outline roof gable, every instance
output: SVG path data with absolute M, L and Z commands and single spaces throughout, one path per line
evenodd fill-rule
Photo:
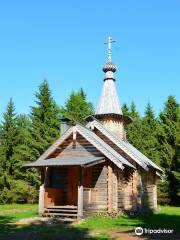
M 66 157 L 73 157 L 75 156 L 87 158 L 88 157 L 100 157 L 104 156 L 101 152 L 81 135 L 77 132 L 76 134 L 76 138 L 77 139 L 73 140 L 73 133 L 68 137 L 64 140 L 64 142 L 60 144 L 58 148 L 51 154 L 47 157 L 49 158 Z
M 82 136 L 90 143 L 95 147 L 105 156 L 120 168 L 123 169 L 124 169 L 124 165 L 134 168 L 132 164 L 130 163 L 107 144 L 94 133 L 89 129 L 79 124 L 76 124 L 76 125 L 68 129 L 57 141 L 40 156 L 38 160 L 46 159 L 50 157 L 53 152 L 63 144 L 66 139 L 72 135 L 74 140 L 76 139 L 76 134 L 78 133 Z

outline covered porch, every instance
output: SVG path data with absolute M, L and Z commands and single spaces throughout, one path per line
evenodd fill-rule
M 39 214 L 42 216 L 56 216 L 82 218 L 86 207 L 88 208 L 96 202 L 97 194 L 98 190 L 93 182 L 92 175 L 93 177 L 92 170 L 95 166 L 97 168 L 103 169 L 105 162 L 105 157 L 79 157 L 63 158 L 58 157 L 44 160 L 39 160 L 33 163 L 26 164 L 26 166 L 37 167 L 41 169 L 41 175 L 42 183 L 40 187 L 39 196 Z M 95 181 L 96 183 L 102 171 L 100 170 L 98 175 L 96 170 L 96 179 Z

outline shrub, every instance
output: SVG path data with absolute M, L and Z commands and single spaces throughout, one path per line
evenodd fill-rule
M 4 188 L 1 193 L 0 198 L 0 202 L 4 204 L 7 203 L 34 203 L 38 201 L 38 190 L 34 187 L 30 185 L 26 182 L 22 180 L 11 180 L 10 184 L 11 188 L 11 189 Z

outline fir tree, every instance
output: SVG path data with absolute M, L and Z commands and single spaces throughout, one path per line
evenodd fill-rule
M 29 161 L 34 160 L 33 153 L 32 155 L 33 152 L 31 148 L 31 125 L 32 127 L 31 122 L 29 116 L 25 115 L 21 115 L 17 116 L 17 135 L 16 137 L 17 141 L 17 145 L 14 149 L 14 152 L 13 157 L 15 166 L 14 171 L 14 179 L 20 180 L 19 179 L 25 180 L 30 184 L 37 187 L 39 184 L 39 177 L 37 171 L 31 168 L 27 169 L 22 168 L 22 166 L 25 162 Z
M 60 111 L 55 102 L 53 98 L 47 81 L 46 80 L 40 85 L 39 90 L 36 94 L 36 106 L 31 107 L 31 114 L 28 116 L 24 115 L 20 115 L 17 119 L 17 126 L 18 132 L 17 137 L 18 145 L 15 149 L 14 159 L 16 164 L 15 175 L 15 179 L 23 179 L 27 181 L 31 186 L 39 187 L 40 181 L 40 177 L 38 171 L 31 168 L 26 169 L 22 167 L 20 172 L 19 169 L 25 162 L 34 161 L 60 136 Z
M 81 90 L 76 93 L 77 92 L 72 92 L 69 97 L 66 103 L 64 108 L 62 108 L 62 115 L 67 118 L 73 123 L 74 122 L 79 122 L 83 124 L 85 123 L 85 117 L 86 117 L 93 114 L 94 113 L 94 109 L 92 104 L 91 102 L 87 102 L 86 97 L 86 95 L 83 89 L 79 89 Z
M 30 144 L 33 151 L 32 155 L 33 155 L 34 160 L 38 158 L 60 135 L 60 111 L 52 96 L 52 94 L 50 90 L 48 82 L 45 80 L 40 86 L 39 88 L 39 92 L 36 93 L 36 106 L 31 107 L 31 112 L 30 117 L 32 122 L 31 131 L 31 142 Z
M 140 118 L 140 116 L 136 108 L 136 106 L 134 102 L 132 102 L 130 106 L 130 108 L 129 115 L 135 120 L 139 118 Z
M 12 181 L 14 174 L 15 165 L 13 157 L 15 147 L 16 147 L 17 143 L 16 139 L 17 133 L 16 122 L 16 118 L 15 107 L 13 102 L 11 98 L 8 104 L 6 111 L 3 116 L 3 121 L 1 125 L 0 134 L 0 143 L 1 141 L 0 150 L 0 193 L 1 191 L 0 198 L 0 203 L 3 203 L 8 202 L 11 189 L 12 185 Z
M 152 124 L 153 127 L 155 124 L 155 117 L 152 106 L 150 102 L 149 101 L 146 107 L 144 120 L 145 119 L 146 120 L 148 124 Z
M 127 126 L 127 140 L 132 144 L 138 149 L 141 150 L 143 149 L 142 132 L 142 121 L 140 117 L 140 115 L 137 110 L 134 102 L 132 102 L 130 106 L 129 115 L 133 120 L 133 122 L 128 125 Z
M 164 108 L 163 112 L 160 113 L 160 120 L 158 130 L 158 136 L 160 156 L 161 165 L 164 169 L 167 181 L 165 182 L 168 186 L 168 195 L 171 204 L 179 204 L 180 202 L 180 119 L 179 121 L 180 112 L 179 105 L 176 100 L 173 96 L 169 96 Z M 163 183 L 161 187 L 162 189 L 163 187 Z
M 157 130 L 157 125 L 158 123 L 156 118 L 155 117 L 152 107 L 150 103 L 148 103 L 145 111 L 145 115 L 143 119 L 142 120 L 142 131 L 143 147 L 142 152 L 149 158 L 153 161 L 159 164 L 159 155 L 158 151 Z
M 129 114 L 129 109 L 126 103 L 125 102 L 122 106 L 122 109 L 123 115 L 128 116 Z
M 16 138 L 17 134 L 16 119 L 15 107 L 13 102 L 11 98 L 8 104 L 6 111 L 3 116 L 3 120 L 4 119 L 1 125 L 0 135 L 1 149 L 1 163 L 2 171 L 4 172 L 4 176 L 6 184 L 7 186 L 7 182 L 8 176 L 12 176 L 14 172 L 14 162 L 12 157 L 14 153 L 14 149 L 17 144 L 17 140 Z

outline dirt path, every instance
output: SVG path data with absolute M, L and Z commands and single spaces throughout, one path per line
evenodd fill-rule
M 172 234 L 149 234 L 138 236 L 135 234 L 134 230 L 130 230 L 120 231 L 115 230 L 111 231 L 107 231 L 107 234 L 112 237 L 113 240 L 152 240 L 180 240 L 180 232 L 176 232 Z
M 146 234 L 139 236 L 135 234 L 134 230 L 120 230 L 122 231 L 116 230 L 87 230 L 86 233 L 83 229 L 79 231 L 77 227 L 76 229 L 77 224 L 69 224 L 70 230 L 68 231 L 53 231 L 53 228 L 56 227 L 58 228 L 64 224 L 64 223 L 57 222 L 52 220 L 53 219 L 34 217 L 36 218 L 22 219 L 20 220 L 15 223 L 16 228 L 21 228 L 22 226 L 22 231 L 14 231 L 14 233 L 10 234 L 6 234 L 6 240 L 24 239 L 29 240 L 49 239 L 50 235 L 54 240 L 59 239 L 75 240 L 78 239 L 78 240 L 92 238 L 92 239 L 123 240 L 152 240 L 150 239 L 159 240 L 180 240 L 180 233 L 176 232 L 173 234 Z M 33 225 L 34 226 L 41 226 L 48 230 L 49 227 L 49 230 L 43 233 L 43 232 L 39 233 L 35 230 L 33 233 L 28 227 Z M 103 235 L 103 234 L 110 237 L 106 238 L 99 238 L 97 237 Z M 0 240 L 2 239 L 4 240 L 4 234 L 3 237 L 0 233 Z M 67 226 L 66 223 L 65 226 Z

